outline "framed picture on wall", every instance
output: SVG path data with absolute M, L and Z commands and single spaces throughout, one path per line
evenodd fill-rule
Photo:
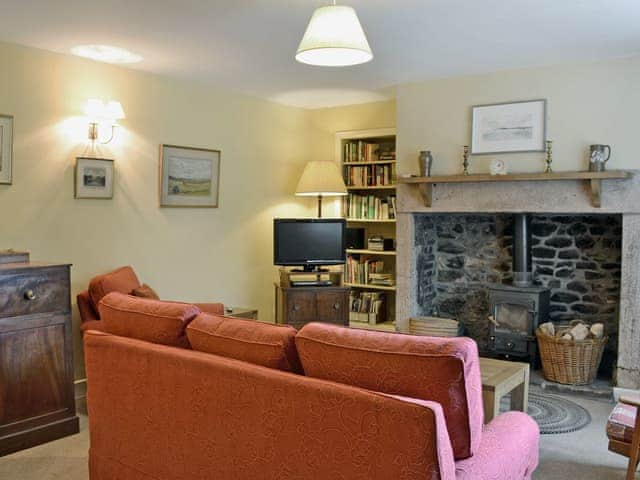
M 546 99 L 534 100 L 475 106 L 472 107 L 472 123 L 471 154 L 485 154 L 531 152 L 540 152 L 545 150 L 546 124 Z
M 113 198 L 114 171 L 114 160 L 106 159 L 79 157 L 76 159 L 75 174 L 75 184 L 74 195 L 76 199 L 109 199 Z
M 12 184 L 13 137 L 13 116 L 7 115 L 0 115 L 0 184 Z
M 217 208 L 219 196 L 219 183 L 221 152 L 217 150 L 169 145 L 162 144 L 160 148 L 160 207 L 185 207 Z

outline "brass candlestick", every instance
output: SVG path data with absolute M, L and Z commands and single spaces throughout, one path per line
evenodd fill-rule
M 469 169 L 469 147 L 464 145 L 463 150 L 463 175 L 468 175 L 470 174 Z
M 552 141 L 548 140 L 544 143 L 546 143 L 546 155 L 545 162 L 546 166 L 544 174 L 545 173 L 551 173 L 553 172 L 552 167 Z

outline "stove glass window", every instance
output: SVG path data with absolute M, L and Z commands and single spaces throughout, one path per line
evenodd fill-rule
M 530 329 L 530 325 L 532 320 L 531 315 L 527 306 L 516 304 L 506 303 L 496 304 L 495 318 L 498 324 L 497 330 L 515 333 L 528 334 Z

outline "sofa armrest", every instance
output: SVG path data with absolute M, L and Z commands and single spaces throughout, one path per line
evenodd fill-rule
M 93 308 L 90 297 L 88 291 L 81 291 L 77 296 L 77 303 L 80 314 L 81 321 L 83 324 L 87 322 L 99 321 L 101 319 L 99 317 Z
M 220 303 L 194 303 L 194 305 L 198 307 L 202 312 L 215 315 L 224 315 L 224 304 Z
M 500 415 L 484 427 L 480 447 L 473 457 L 456 462 L 456 479 L 461 480 L 529 480 L 537 467 L 539 456 L 539 427 L 531 417 L 521 412 L 512 411 Z

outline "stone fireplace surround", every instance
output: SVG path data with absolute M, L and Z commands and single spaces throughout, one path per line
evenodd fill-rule
M 602 182 L 602 208 L 594 208 L 591 203 L 590 190 L 585 182 L 569 180 L 565 181 L 511 182 L 451 184 L 435 184 L 433 191 L 432 208 L 425 207 L 416 185 L 401 184 L 398 188 L 397 252 L 397 298 L 396 311 L 397 327 L 399 331 L 408 331 L 408 318 L 425 313 L 419 287 L 420 275 L 417 266 L 422 247 L 416 244 L 416 225 L 420 226 L 428 215 L 473 214 L 487 214 L 530 213 L 536 216 L 579 216 L 606 215 L 610 218 L 618 218 L 621 225 L 618 256 L 621 266 L 619 277 L 620 282 L 618 312 L 618 355 L 614 376 L 617 387 L 640 390 L 640 176 L 638 171 L 633 171 L 633 178 L 626 180 L 613 180 Z

